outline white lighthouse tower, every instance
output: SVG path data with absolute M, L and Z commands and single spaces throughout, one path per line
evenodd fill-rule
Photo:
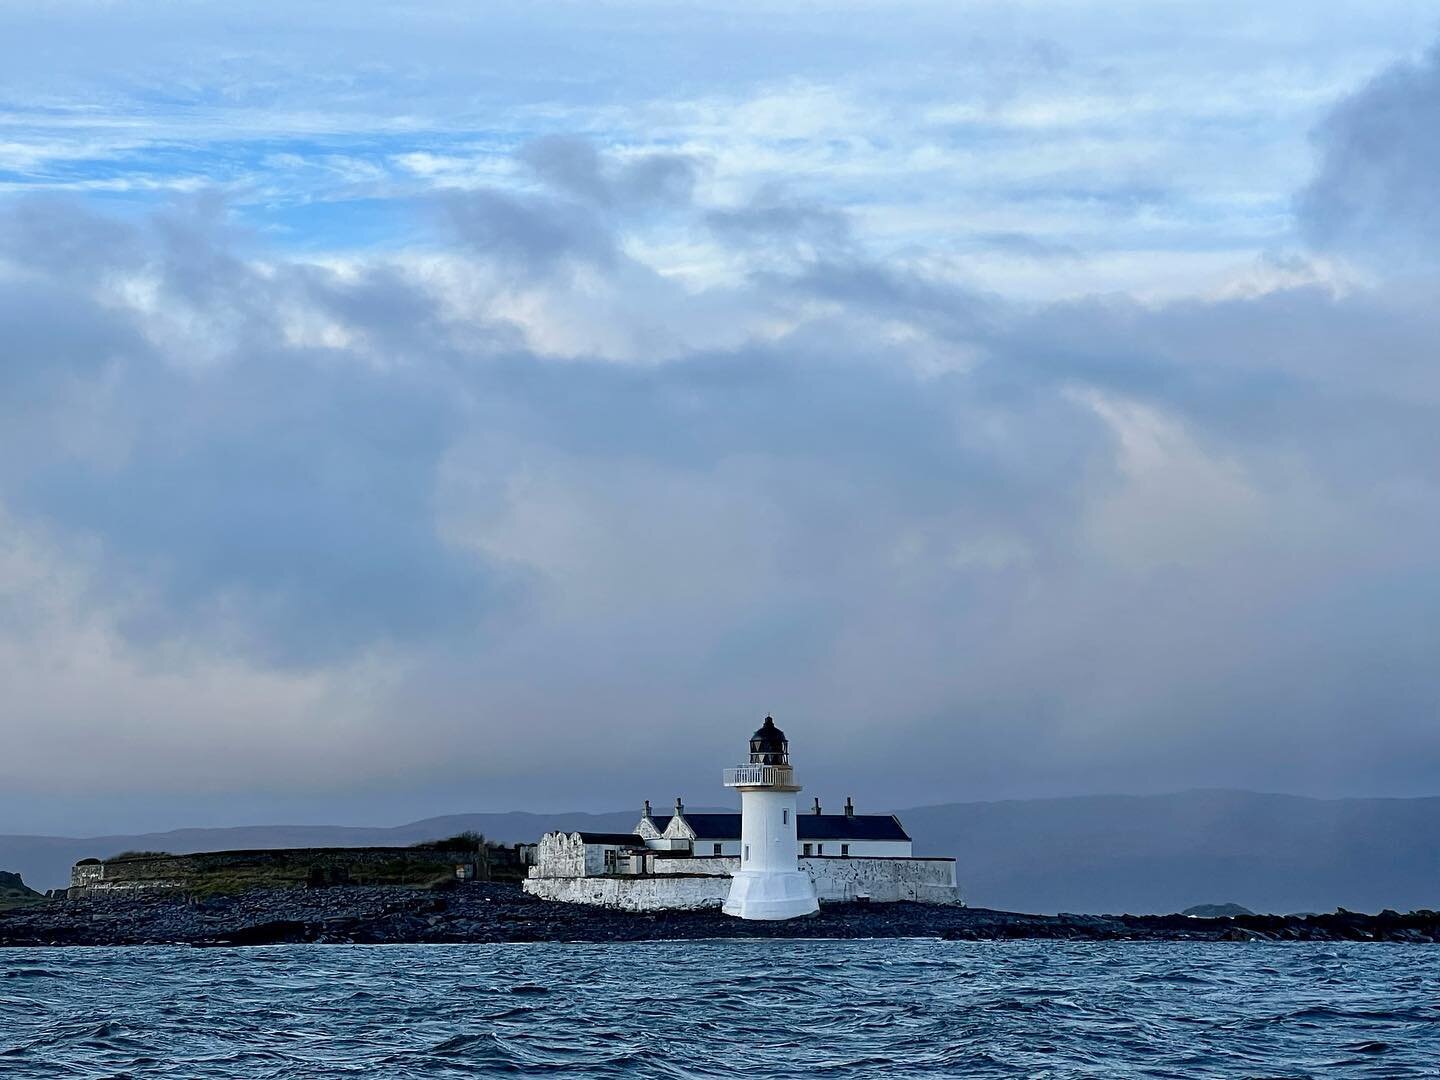
M 750 920 L 784 920 L 818 911 L 816 892 L 810 877 L 798 869 L 797 850 L 796 793 L 800 791 L 788 759 L 788 741 L 769 715 L 750 740 L 749 764 L 724 771 L 724 785 L 739 789 L 742 798 L 741 861 L 722 910 L 727 914 Z

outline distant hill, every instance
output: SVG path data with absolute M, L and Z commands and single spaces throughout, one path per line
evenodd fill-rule
M 961 887 L 972 905 L 1038 912 L 1175 912 L 1222 897 L 1252 910 L 1271 912 L 1440 908 L 1440 798 L 1324 800 L 1233 791 L 1200 791 L 1157 796 L 1105 796 L 937 805 L 898 811 L 916 843 L 916 854 L 955 855 Z M 311 826 L 261 826 L 77 839 L 0 835 L 0 866 L 11 866 L 42 888 L 64 886 L 73 861 L 137 849 L 178 853 L 233 848 L 409 844 L 475 830 L 498 842 L 529 841 L 554 828 L 628 832 L 638 817 L 633 810 L 610 813 L 504 813 L 452 815 L 390 828 Z
M 1221 897 L 1260 912 L 1333 911 L 1338 905 L 1354 910 L 1440 908 L 1440 798 L 1319 800 L 1292 796 L 1210 790 L 1147 797 L 1111 796 L 943 805 L 909 810 L 901 816 L 916 842 L 917 854 L 952 854 L 959 860 L 958 875 L 971 904 L 1040 912 L 1135 913 L 1174 912 Z

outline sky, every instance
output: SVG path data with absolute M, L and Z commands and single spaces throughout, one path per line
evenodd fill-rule
M 1234 787 L 1331 797 L 1440 794 L 1440 123 L 1440 3 L 923 2 L 249 3 L 0 0 L 0 831 L 74 834 L 265 822 L 387 824 L 456 811 L 616 809 L 651 801 L 727 806 L 719 775 L 768 711 L 788 733 L 805 798 L 872 809 L 980 799 Z

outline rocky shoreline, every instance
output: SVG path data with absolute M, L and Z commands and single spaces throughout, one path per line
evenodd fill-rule
M 527 896 L 515 885 L 477 883 L 441 891 L 390 888 L 271 889 L 199 901 L 160 895 L 53 900 L 0 913 L 0 947 L 185 944 L 196 946 L 238 946 L 293 943 L 607 942 L 749 937 L 822 938 L 932 937 L 955 940 L 1047 939 L 1166 941 L 1220 941 L 1251 940 L 1440 942 L 1440 914 L 1432 911 L 1279 916 L 1249 915 L 1236 917 L 1041 915 L 907 903 L 826 905 L 818 915 L 781 923 L 742 922 L 715 911 L 631 913 L 541 901 Z

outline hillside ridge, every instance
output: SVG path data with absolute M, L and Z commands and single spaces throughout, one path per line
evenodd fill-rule
M 1440 797 L 1321 798 L 1225 789 L 1200 789 L 1160 795 L 1095 795 L 932 804 L 896 811 L 915 841 L 916 855 L 954 855 L 964 894 L 972 904 L 1016 910 L 1168 912 L 1223 899 L 1259 912 L 1324 911 L 1342 907 L 1358 911 L 1440 907 Z M 74 861 L 136 849 L 188 852 L 234 848 L 412 844 L 472 829 L 502 844 L 530 840 L 551 829 L 628 832 L 638 818 L 635 810 L 605 812 L 447 814 L 389 827 L 293 825 L 185 828 L 155 833 L 93 837 L 0 836 L 0 866 L 11 867 L 42 888 L 64 886 Z

